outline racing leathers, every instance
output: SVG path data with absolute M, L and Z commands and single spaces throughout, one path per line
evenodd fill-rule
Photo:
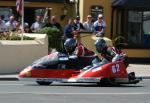
M 88 65 L 92 65 L 93 58 L 94 60 L 97 56 L 94 52 L 89 50 L 80 43 L 77 43 L 77 45 L 73 53 L 71 55 L 70 53 L 69 59 L 70 57 L 70 61 L 71 61 L 77 65 L 78 67 L 76 68 L 81 68 L 79 69 L 83 68 Z
M 89 56 L 93 56 L 95 53 L 94 52 L 89 50 L 86 48 L 80 43 L 78 43 L 75 49 L 74 54 L 75 55 L 79 57 Z
M 124 54 L 126 53 L 124 53 L 120 50 L 114 47 L 106 47 L 102 50 L 101 54 L 101 58 L 102 56 L 101 61 L 97 59 L 93 60 L 93 65 L 102 65 L 106 64 L 110 62 L 114 62 L 119 60 L 123 60 L 126 66 L 128 66 L 127 56 Z

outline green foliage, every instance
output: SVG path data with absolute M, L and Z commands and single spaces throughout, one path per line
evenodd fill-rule
M 57 28 L 45 27 L 43 28 L 39 30 L 38 29 L 38 33 L 44 34 L 42 33 L 47 34 L 48 38 L 49 46 L 50 50 L 52 48 L 54 48 L 59 51 L 60 49 L 61 51 L 61 42 L 62 44 L 61 40 L 62 42 L 61 38 L 62 34 L 60 32 Z
M 16 35 L 14 35 L 10 37 L 10 40 L 21 40 L 21 37 Z M 27 36 L 23 36 L 23 40 L 34 40 L 36 38 L 32 38 Z
M 8 32 L 7 34 L 3 35 L 4 34 L 0 35 L 0 40 L 21 40 L 22 37 L 19 35 L 17 34 L 19 33 L 13 32 Z M 25 36 L 23 36 L 23 40 L 34 40 L 36 38 Z

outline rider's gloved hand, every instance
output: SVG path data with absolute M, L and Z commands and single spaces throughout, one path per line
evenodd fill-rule
M 121 60 L 121 56 L 119 54 L 115 54 L 117 55 L 112 59 L 112 63 L 113 62 L 120 60 Z

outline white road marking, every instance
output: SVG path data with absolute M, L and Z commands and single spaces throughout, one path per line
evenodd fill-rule
M 5 86 L 16 85 L 14 86 L 19 85 L 25 85 L 23 84 L 0 84 L 0 86 Z
M 142 93 L 139 92 L 135 93 L 137 92 L 133 93 L 47 93 L 33 92 L 0 92 L 0 96 L 2 94 L 30 94 L 43 95 L 145 95 L 143 94 L 148 95 L 150 95 L 150 92 L 140 92 Z

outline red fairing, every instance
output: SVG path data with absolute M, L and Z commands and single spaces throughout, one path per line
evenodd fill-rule
M 75 69 L 69 70 L 65 70 L 57 69 L 59 70 L 51 69 L 32 69 L 28 67 L 29 68 L 27 68 L 19 74 L 19 77 L 23 77 L 38 78 L 68 78 L 76 74 L 77 76 L 76 71 Z
M 128 74 L 125 67 L 124 63 L 120 61 L 113 63 L 111 63 L 107 64 L 100 67 L 98 67 L 88 71 L 87 73 L 83 73 L 82 75 L 82 73 L 78 76 L 82 77 L 80 76 L 85 77 L 93 77 L 108 78 L 112 78 L 110 77 L 119 78 L 128 78 Z

